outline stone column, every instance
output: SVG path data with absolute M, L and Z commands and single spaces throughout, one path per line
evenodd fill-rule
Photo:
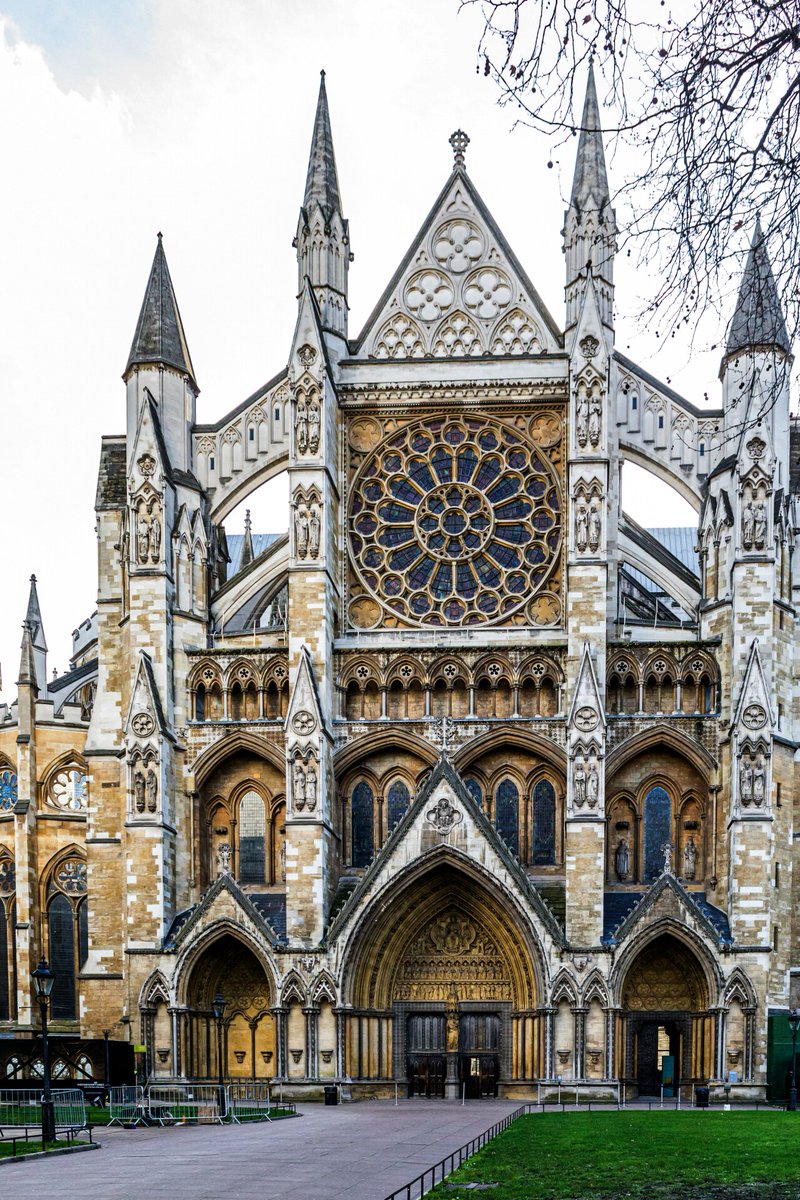
M 306 1078 L 315 1079 L 319 1078 L 318 1057 L 318 1025 L 319 1007 L 310 1006 L 302 1010 L 306 1019 Z
M 288 1079 L 287 1058 L 287 1029 L 286 1024 L 288 1011 L 287 1007 L 277 1006 L 270 1010 L 275 1018 L 276 1046 L 276 1067 L 275 1076 L 279 1079 Z

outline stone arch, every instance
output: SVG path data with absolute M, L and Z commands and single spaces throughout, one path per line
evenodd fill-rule
M 594 969 L 589 975 L 583 985 L 581 992 L 582 1002 L 585 1006 L 593 999 L 597 999 L 603 1007 L 608 1007 L 609 1003 L 609 994 L 607 982 L 598 969 Z
M 564 751 L 548 739 L 530 731 L 505 728 L 491 731 L 477 738 L 471 739 L 456 751 L 453 757 L 453 764 L 461 776 L 469 771 L 470 766 L 490 750 L 506 745 L 528 750 L 555 768 L 564 777 L 566 770 L 566 757 Z
M 138 1005 L 140 1009 L 151 1006 L 159 1000 L 166 1004 L 170 1004 L 170 990 L 166 977 L 160 969 L 154 969 L 147 978 L 140 989 Z
M 609 754 L 606 765 L 606 778 L 610 779 L 612 775 L 631 760 L 646 751 L 661 745 L 685 757 L 706 778 L 717 769 L 717 762 L 709 752 L 700 744 L 666 723 L 659 722 L 651 728 L 627 738 Z
M 405 750 L 421 759 L 426 766 L 431 767 L 435 764 L 437 757 L 436 749 L 426 739 L 394 729 L 385 729 L 351 740 L 335 757 L 335 771 L 339 777 L 378 750 L 396 747 Z
M 195 787 L 199 787 L 216 767 L 238 750 L 247 750 L 269 762 L 283 773 L 285 769 L 285 758 L 277 747 L 247 730 L 237 730 L 211 745 L 198 756 L 193 765 Z
M 296 1002 L 302 1005 L 307 1004 L 307 989 L 300 975 L 296 971 L 291 970 L 286 977 L 281 987 L 281 1004 L 286 1005 L 292 1002 Z
M 630 971 L 643 951 L 661 938 L 673 938 L 688 954 L 693 956 L 702 974 L 703 988 L 701 999 L 707 1007 L 715 1001 L 721 985 L 722 977 L 713 953 L 700 936 L 685 924 L 672 917 L 662 917 L 635 936 L 621 952 L 613 968 L 609 982 L 610 991 L 613 1003 L 624 1006 L 625 987 Z
M 335 981 L 328 971 L 322 971 L 313 982 L 310 991 L 314 1004 L 318 1005 L 323 1000 L 327 1000 L 334 1005 L 338 1003 L 338 990 Z
M 742 1006 L 755 1008 L 757 1004 L 757 996 L 754 986 L 745 972 L 738 965 L 733 970 L 721 989 L 720 996 L 720 1004 L 724 1007 L 728 1007 L 733 999 L 738 999 Z
M 579 1000 L 579 990 L 575 978 L 563 967 L 553 980 L 550 995 L 550 1003 L 557 1006 L 562 1000 L 566 1000 L 573 1006 L 577 1005 Z
M 173 987 L 176 1003 L 188 1007 L 188 989 L 192 973 L 199 960 L 217 942 L 227 936 L 238 941 L 255 956 L 266 975 L 272 996 L 277 997 L 279 989 L 275 966 L 260 940 L 245 927 L 226 917 L 218 920 L 193 932 L 182 947 L 177 959 L 173 976 Z

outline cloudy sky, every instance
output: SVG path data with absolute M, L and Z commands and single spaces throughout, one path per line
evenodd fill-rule
M 5 700 L 13 697 L 29 575 L 37 573 L 52 667 L 67 668 L 73 628 L 93 611 L 96 591 L 96 550 L 93 509 L 100 434 L 124 432 L 123 371 L 159 229 L 164 242 L 200 386 L 199 420 L 217 420 L 285 364 L 295 317 L 296 267 L 292 244 L 303 188 L 320 68 L 325 67 L 340 182 L 355 258 L 351 273 L 351 332 L 358 331 L 449 173 L 453 161 L 447 137 L 460 125 L 471 135 L 466 166 L 559 324 L 564 310 L 560 232 L 572 168 L 571 147 L 547 170 L 551 149 L 539 135 L 513 127 L 513 113 L 497 108 L 491 83 L 476 71 L 477 12 L 458 13 L 457 0 L 63 0 L 0 0 L 0 98 L 3 181 L 0 204 L 4 234 L 0 276 L 0 367 L 3 587 L 0 591 L 0 648 Z M 695 400 L 717 394 L 715 357 L 698 359 L 674 343 L 659 357 L 636 320 L 637 283 L 630 265 L 620 262 L 618 345 Z M 643 503 L 628 505 L 644 523 L 685 522 L 679 505 L 669 514 L 657 490 Z M 286 527 L 278 492 L 256 508 L 259 532 Z M 227 526 L 239 532 L 241 512 Z

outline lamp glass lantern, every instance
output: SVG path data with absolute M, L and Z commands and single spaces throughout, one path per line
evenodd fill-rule
M 45 1000 L 50 996 L 54 983 L 55 977 L 45 958 L 42 956 L 37 967 L 32 973 L 32 977 L 35 983 L 37 996 L 41 1000 Z
M 223 1018 L 225 1009 L 227 1002 L 225 998 L 218 992 L 215 996 L 212 1002 L 212 1007 L 214 1016 L 217 1021 L 221 1022 Z

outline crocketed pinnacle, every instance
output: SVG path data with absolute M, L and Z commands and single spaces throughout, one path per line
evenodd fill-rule
M 37 580 L 35 575 L 31 575 L 29 598 L 25 621 L 30 628 L 33 648 L 47 652 L 47 647 L 37 590 Z
M 254 558 L 254 550 L 252 537 L 250 509 L 246 510 L 244 530 L 245 529 L 240 569 L 250 564 Z
M 600 209 L 611 202 L 605 160 L 601 123 L 593 68 L 590 64 L 571 195 L 571 205 L 581 211 Z
M 341 212 L 341 206 L 325 82 L 325 74 L 324 69 L 321 73 L 319 94 L 312 139 L 303 206 L 307 212 L 315 201 L 329 217 L 335 210 Z
M 31 627 L 27 619 L 23 624 L 23 633 L 21 645 L 21 651 L 19 675 L 17 680 L 18 686 L 32 686 L 38 690 L 38 683 Z
M 732 319 L 727 342 L 726 355 L 734 354 L 748 347 L 774 345 L 789 353 L 791 346 L 760 222 L 757 218 L 749 253 L 739 290 L 736 308 Z
M 162 234 L 159 232 L 157 246 L 127 365 L 125 375 L 136 364 L 162 363 L 186 373 L 195 383 L 195 377 L 182 322 L 163 247 Z

